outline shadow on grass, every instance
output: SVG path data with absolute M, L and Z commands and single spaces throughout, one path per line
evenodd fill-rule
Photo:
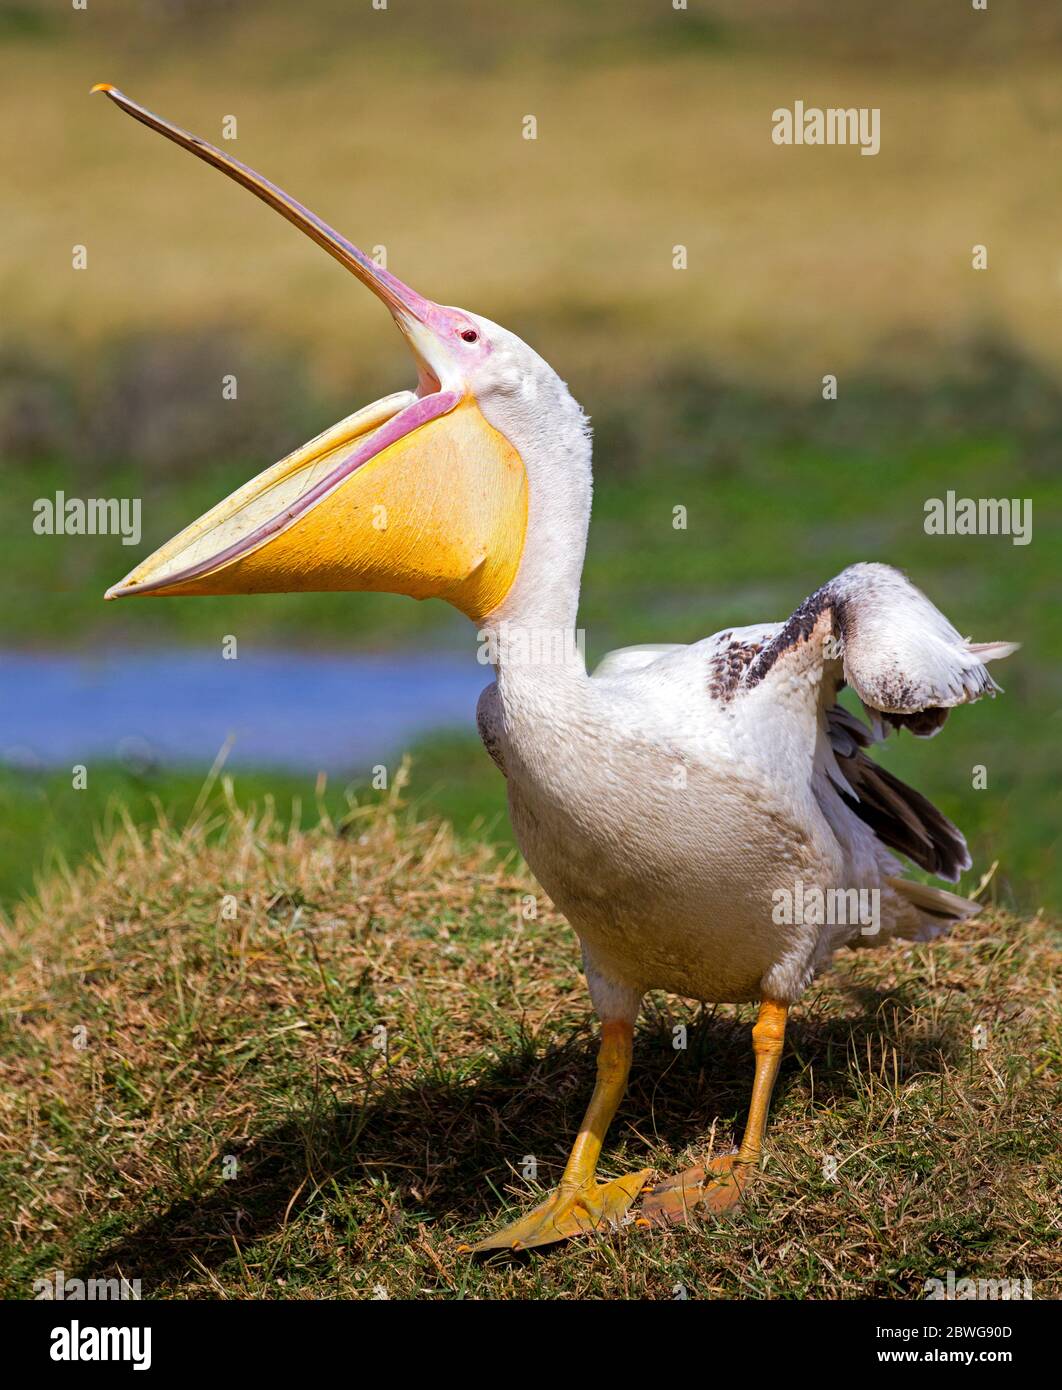
M 123 1275 L 141 1280 L 144 1297 L 160 1296 L 190 1276 L 221 1269 L 252 1243 L 278 1233 L 311 1205 L 319 1193 L 383 1180 L 394 1199 L 397 1227 L 414 1234 L 419 1220 L 456 1226 L 462 1236 L 481 1219 L 501 1212 L 500 1194 L 513 1182 L 513 1166 L 528 1152 L 538 1154 L 538 1183 L 547 1188 L 558 1179 L 592 1085 L 594 1049 L 580 1033 L 538 1055 L 529 1045 L 504 1055 L 472 1084 L 428 1077 L 408 1085 L 384 1085 L 361 1106 L 322 1101 L 249 1141 L 235 1142 L 229 1151 L 238 1157 L 238 1181 L 220 1183 L 207 1195 L 180 1200 L 84 1264 L 79 1278 Z M 708 1010 L 689 1031 L 685 1050 L 675 1051 L 671 1020 L 652 1013 L 638 1029 L 630 1088 L 606 1142 L 603 1169 L 616 1173 L 647 1163 L 644 1138 L 677 1151 L 704 1140 L 714 1120 L 716 1149 L 723 1151 L 740 1137 L 752 1081 L 750 1018 L 718 1017 Z M 883 1052 L 897 1045 L 905 1074 L 938 1073 L 963 1047 L 949 1032 L 914 1039 L 885 1022 L 884 1011 L 895 1009 L 893 1024 L 909 1010 L 902 991 L 854 991 L 866 1013 L 857 1019 L 814 1016 L 795 1020 L 772 1103 L 777 1113 L 803 1069 L 814 1068 L 816 1106 L 829 1106 L 856 1093 L 851 1064 L 853 1046 L 877 1068 Z M 381 1208 L 386 1197 L 367 1199 Z

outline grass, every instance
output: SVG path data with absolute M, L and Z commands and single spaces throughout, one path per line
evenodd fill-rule
M 444 823 L 418 821 L 397 802 L 350 807 L 303 830 L 284 823 L 268 805 L 251 813 L 223 786 L 224 800 L 183 825 L 123 826 L 79 872 L 52 876 L 4 929 L 0 1154 L 4 1213 L 3 1290 L 20 1298 L 47 1272 L 141 1279 L 144 1296 L 168 1298 L 673 1298 L 681 1287 L 691 1297 L 917 1298 L 927 1277 L 1031 1278 L 1037 1298 L 1060 1295 L 1057 1225 L 1058 935 L 1043 914 L 1022 921 L 995 907 L 938 945 L 844 955 L 796 1008 L 774 1103 L 767 1168 L 736 1218 L 661 1235 L 630 1230 L 527 1257 L 473 1263 L 456 1246 L 527 1204 L 557 1176 L 592 1081 L 592 1029 L 572 936 L 519 864 L 458 840 Z M 608 1175 L 648 1165 L 664 1174 L 732 1142 L 743 1117 L 751 1074 L 747 1009 L 702 1009 L 654 996 L 639 1028 L 631 1087 L 603 1154 Z M 675 1023 L 690 1025 L 687 1050 L 672 1049 Z M 538 1160 L 536 1183 L 520 1175 L 527 1154 Z M 975 1026 L 987 1025 L 987 1048 L 971 1047 Z
M 140 769 L 117 763 L 93 763 L 87 786 L 75 791 L 68 771 L 0 767 L 0 820 L 5 830 L 0 842 L 0 908 L 12 905 L 55 872 L 65 877 L 127 822 L 142 828 L 156 823 L 160 814 L 171 823 L 183 824 L 197 808 L 209 816 L 224 810 L 229 795 L 243 811 L 269 797 L 278 817 L 288 824 L 320 808 L 334 817 L 342 814 L 353 796 L 371 805 L 385 796 L 371 789 L 366 780 L 295 774 L 280 769 L 242 768 L 228 774 L 225 793 L 215 780 L 204 794 L 203 772 L 183 766 Z M 474 738 L 442 733 L 416 743 L 411 750 L 412 768 L 407 790 L 412 804 L 420 813 L 444 817 L 464 837 L 474 836 L 508 850 L 514 844 L 506 810 L 504 783 Z
M 659 0 L 542 0 L 533 7 L 500 7 L 491 0 L 404 0 L 385 11 L 322 0 L 297 13 L 279 0 L 145 10 L 130 0 L 63 14 L 42 0 L 20 6 L 0 34 L 8 64 L 1 100 L 8 128 L 18 129 L 16 194 L 0 249 L 0 282 L 8 337 L 49 342 L 89 377 L 99 346 L 115 333 L 237 323 L 296 345 L 301 356 L 349 387 L 360 362 L 407 374 L 402 349 L 381 333 L 382 319 L 335 266 L 247 196 L 87 93 L 105 79 L 214 142 L 227 114 L 239 120 L 233 149 L 359 243 L 387 245 L 391 267 L 425 293 L 521 329 L 538 320 L 537 347 L 571 379 L 602 359 L 640 370 L 668 346 L 762 379 L 809 386 L 830 370 L 845 376 L 889 357 L 918 376 L 926 360 L 946 361 L 957 341 L 982 327 L 1008 333 L 1037 359 L 1060 364 L 1057 331 L 1059 193 L 1041 172 L 1052 165 L 1059 120 L 1056 78 L 1062 23 L 1037 0 L 975 12 L 967 5 L 901 15 L 870 0 L 851 0 L 842 24 L 821 0 L 693 5 L 681 13 Z M 883 149 L 872 159 L 849 149 L 784 149 L 771 143 L 771 111 L 801 97 L 811 103 L 880 107 Z M 989 246 L 989 270 L 970 269 L 972 245 Z M 90 248 L 87 271 L 70 269 L 74 244 Z M 688 246 L 689 270 L 672 270 L 674 245 Z M 538 139 L 522 139 L 524 115 L 538 117 Z

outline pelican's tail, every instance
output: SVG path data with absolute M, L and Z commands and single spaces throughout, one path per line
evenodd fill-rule
M 890 935 L 913 941 L 928 941 L 946 932 L 956 923 L 976 916 L 982 909 L 982 904 L 947 890 L 900 877 L 886 876 L 883 881 L 913 910 L 899 914 Z

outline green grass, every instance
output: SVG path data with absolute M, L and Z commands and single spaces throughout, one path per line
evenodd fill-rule
M 228 793 L 215 778 L 204 787 L 204 770 L 163 768 L 141 773 L 115 763 L 93 762 L 86 787 L 75 791 L 68 771 L 0 769 L 0 821 L 5 829 L 0 841 L 0 910 L 15 903 L 51 874 L 66 876 L 127 823 L 142 827 L 156 823 L 161 815 L 169 824 L 183 824 L 197 806 L 210 816 L 231 796 L 242 809 L 268 798 L 286 824 L 305 815 L 315 819 L 320 809 L 338 818 L 353 795 L 374 804 L 381 797 L 363 781 L 296 775 L 278 769 L 241 769 L 227 774 Z M 476 836 L 507 850 L 513 845 L 507 814 L 504 782 L 475 739 L 443 734 L 423 741 L 413 747 L 407 796 L 420 811 L 445 817 L 463 837 Z
M 523 870 L 390 806 L 349 808 L 343 817 L 296 831 L 269 813 L 245 815 L 232 798 L 189 825 L 117 833 L 73 880 L 52 879 L 5 933 L 0 1009 L 0 1204 L 9 1236 L 0 1255 L 0 1289 L 19 1298 L 56 1268 L 69 1278 L 123 1275 L 157 1298 L 675 1298 L 783 1298 L 922 1297 L 927 1277 L 1031 1278 L 1037 1299 L 1062 1292 L 1057 1239 L 1058 935 L 1043 917 L 1022 921 L 994 909 L 937 945 L 844 954 L 794 1011 L 774 1104 L 766 1167 L 735 1217 L 665 1234 L 629 1229 L 520 1258 L 471 1261 L 457 1246 L 531 1204 L 558 1176 L 594 1074 L 589 1010 L 571 934 Z M 632 1084 L 603 1151 L 606 1176 L 647 1166 L 664 1175 L 730 1145 L 743 1119 L 751 1076 L 747 1009 L 701 1009 L 654 995 L 638 1029 Z M 674 1051 L 672 1028 L 689 1025 L 688 1048 Z M 987 1025 L 987 1048 L 971 1047 L 975 1025 Z M 520 1173 L 527 1154 L 539 1164 L 535 1181 Z M 522 915 L 526 894 L 536 895 L 537 916 Z

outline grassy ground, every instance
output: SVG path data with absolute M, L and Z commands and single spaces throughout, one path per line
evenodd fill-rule
M 295 831 L 267 811 L 248 816 L 234 804 L 183 827 L 117 833 L 73 879 L 53 877 L 5 933 L 0 1163 L 6 1223 L 2 1288 L 26 1297 L 35 1278 L 61 1267 L 68 1277 L 119 1271 L 152 1296 L 188 1298 L 313 1297 L 676 1297 L 920 1297 L 927 1277 L 1032 1278 L 1037 1298 L 1061 1292 L 1057 1221 L 1058 939 L 1043 916 L 1022 921 L 994 908 L 940 945 L 845 955 L 796 1010 L 775 1099 L 766 1171 L 735 1219 L 659 1236 L 627 1231 L 529 1257 L 478 1264 L 457 1253 L 457 1243 L 526 1205 L 557 1176 L 592 1079 L 592 1031 L 572 937 L 523 871 L 391 806 L 350 809 L 343 819 Z M 664 1174 L 732 1142 L 744 1113 L 751 1073 L 747 1010 L 702 1010 L 659 996 L 639 1027 L 631 1088 L 604 1153 L 608 1175 L 649 1164 Z M 674 1023 L 690 1023 L 688 1049 L 671 1048 Z M 538 1159 L 537 1184 L 519 1175 L 527 1154 Z M 971 1046 L 976 1026 L 987 1025 L 987 1048 Z M 526 894 L 536 895 L 537 917 L 522 915 Z
M 239 122 L 231 148 L 362 244 L 386 244 L 392 269 L 432 296 L 522 329 L 535 322 L 538 348 L 572 380 L 589 359 L 638 370 L 670 346 L 768 379 L 801 383 L 898 358 L 914 373 L 975 329 L 992 327 L 1057 366 L 1059 189 L 1042 174 L 1056 160 L 1062 20 L 1038 0 L 974 9 L 849 0 L 842 19 L 824 0 L 701 0 L 680 12 L 661 0 L 538 0 L 534 6 L 500 6 L 493 0 L 403 0 L 382 11 L 337 0 L 162 4 L 112 0 L 82 10 L 23 0 L 0 30 L 6 77 L 0 96 L 6 127 L 19 131 L 0 270 L 7 333 L 29 332 L 81 366 L 88 390 L 98 348 L 116 332 L 242 323 L 299 346 L 300 355 L 349 386 L 370 362 L 406 376 L 403 351 L 347 276 L 250 198 L 87 93 L 104 79 L 217 143 L 227 115 Z M 808 104 L 879 107 L 883 146 L 873 159 L 850 149 L 787 149 L 771 143 L 771 112 L 802 97 Z M 989 246 L 989 270 L 970 269 L 973 244 Z M 71 270 L 72 245 L 88 247 L 88 269 Z M 671 269 L 675 244 L 689 248 L 688 271 Z M 526 114 L 538 119 L 537 140 L 522 138 Z
M 87 787 L 74 791 L 68 771 L 0 768 L 0 910 L 9 907 L 55 873 L 65 878 L 125 821 L 148 828 L 161 816 L 178 825 L 202 809 L 208 817 L 224 808 L 226 798 L 216 780 L 204 793 L 204 773 L 182 767 L 138 770 L 115 763 L 94 763 Z M 510 850 L 514 843 L 506 809 L 504 782 L 474 737 L 441 733 L 413 745 L 407 794 L 417 812 L 444 817 L 464 836 L 480 838 L 489 844 Z M 244 809 L 268 796 L 283 822 L 297 821 L 305 814 L 315 818 L 319 806 L 332 816 L 341 816 L 352 796 L 371 804 L 383 798 L 362 779 L 315 777 L 281 770 L 242 768 L 229 774 L 227 784 L 236 803 Z

